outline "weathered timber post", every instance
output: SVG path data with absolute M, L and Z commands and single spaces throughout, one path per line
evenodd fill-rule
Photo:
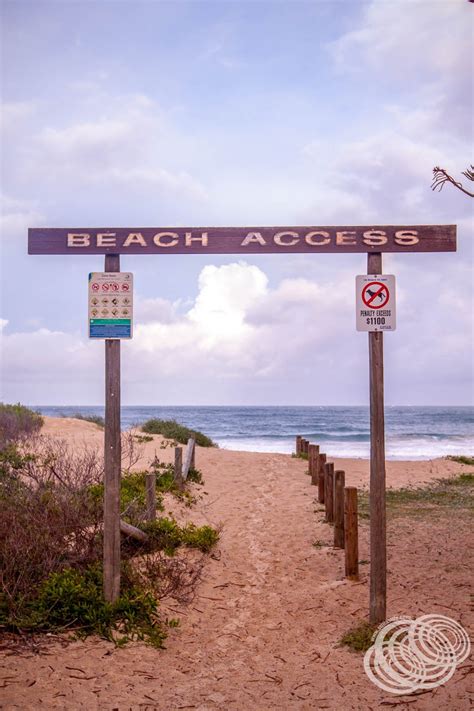
M 311 485 L 317 485 L 318 469 L 319 445 L 315 445 L 311 444 L 309 447 L 309 472 L 311 479 Z
M 182 470 L 182 447 L 176 447 L 174 451 L 175 451 L 174 477 L 174 479 L 178 486 L 182 487 L 183 483 Z
M 299 434 L 297 437 L 296 435 L 296 441 L 295 452 L 297 457 L 301 454 L 302 448 L 302 438 Z
M 119 598 L 120 592 L 120 500 L 121 454 L 120 399 L 120 339 L 105 339 L 105 417 L 104 440 L 104 508 L 103 581 L 104 597 L 107 602 L 114 602 Z M 120 256 L 116 254 L 105 254 L 105 272 L 120 272 Z
M 147 473 L 145 478 L 146 488 L 146 517 L 148 521 L 153 521 L 156 517 L 156 473 Z
M 120 528 L 121 532 L 128 536 L 133 538 L 143 543 L 145 543 L 149 538 L 148 534 L 147 534 L 140 529 L 122 520 L 120 522 Z
M 387 574 L 386 552 L 386 512 L 385 489 L 386 482 L 385 461 L 384 397 L 383 356 L 383 332 L 369 332 L 370 406 L 370 592 L 369 618 L 372 624 L 379 623 L 386 619 Z M 368 254 L 367 270 L 369 274 L 382 274 L 382 257 L 381 253 Z
M 318 502 L 322 504 L 325 502 L 325 474 L 326 454 L 320 452 L 318 459 Z
M 185 452 L 184 461 L 182 467 L 182 477 L 183 483 L 187 479 L 189 471 L 191 467 L 191 463 L 195 446 L 195 442 L 194 438 L 189 438 Z
M 341 470 L 336 470 L 334 474 L 334 547 L 339 548 L 344 548 L 344 498 L 345 476 L 345 472 Z
M 334 522 L 334 463 L 326 463 L 325 468 L 325 506 L 326 520 L 329 524 Z
M 194 470 L 196 468 L 195 465 L 195 457 L 196 445 L 195 442 L 192 451 L 190 466 L 190 469 Z
M 353 487 L 346 487 L 344 499 L 344 524 L 345 546 L 345 576 L 352 579 L 358 579 L 358 515 L 357 488 Z

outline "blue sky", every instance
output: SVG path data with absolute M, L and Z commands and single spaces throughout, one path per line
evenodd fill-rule
M 0 315 L 3 328 L 2 399 L 46 404 L 101 404 L 103 396 L 103 345 L 88 342 L 86 327 L 86 273 L 103 268 L 98 257 L 35 257 L 25 254 L 28 226 L 113 226 L 458 223 L 459 251 L 455 254 L 386 256 L 384 271 L 398 276 L 398 330 L 386 336 L 387 402 L 394 404 L 468 404 L 472 397 L 472 201 L 449 186 L 440 194 L 430 191 L 431 169 L 439 164 L 459 175 L 472 160 L 472 4 L 459 0 L 371 0 L 367 2 L 21 2 L 2 2 L 2 277 Z M 135 273 L 136 323 L 134 343 L 123 343 L 124 402 L 132 404 L 361 404 L 367 403 L 367 341 L 354 327 L 354 276 L 366 270 L 364 255 L 274 255 L 241 260 L 231 257 L 123 257 L 121 268 Z

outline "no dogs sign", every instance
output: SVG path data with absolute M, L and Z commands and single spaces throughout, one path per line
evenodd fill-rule
M 396 327 L 395 294 L 395 275 L 358 275 L 356 279 L 356 327 L 358 331 L 393 331 Z

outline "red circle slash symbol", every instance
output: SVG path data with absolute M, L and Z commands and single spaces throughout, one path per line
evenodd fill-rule
M 372 309 L 380 309 L 387 305 L 389 298 L 389 291 L 386 285 L 380 282 L 374 281 L 365 285 L 362 291 L 362 299 L 365 305 L 366 306 Z
M 111 290 L 114 291 L 118 291 L 119 289 L 119 285 L 116 283 L 111 283 L 110 286 Z
M 92 283 L 91 287 L 94 292 L 95 292 L 99 291 L 99 287 L 100 288 L 98 283 Z
M 102 286 L 102 290 L 106 292 L 109 290 L 109 284 L 107 283 L 103 283 Z
M 128 292 L 130 288 L 130 285 L 127 283 L 122 283 L 121 289 L 122 287 L 122 291 Z

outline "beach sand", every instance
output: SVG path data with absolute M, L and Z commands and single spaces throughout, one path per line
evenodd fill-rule
M 446 685 L 418 696 L 397 697 L 376 688 L 363 672 L 363 655 L 338 646 L 341 635 L 368 616 L 368 524 L 362 520 L 359 526 L 361 573 L 358 583 L 344 580 L 344 552 L 332 548 L 332 529 L 326 522 L 306 472 L 308 463 L 285 455 L 197 448 L 196 465 L 203 473 L 204 486 L 191 485 L 198 501 L 193 508 L 176 510 L 178 517 L 222 527 L 220 543 L 208 560 L 195 599 L 188 607 L 166 602 L 163 613 L 181 620 L 180 628 L 170 629 L 165 649 L 159 651 L 137 642 L 119 650 L 109 643 L 93 638 L 64 645 L 55 639 L 40 653 L 3 648 L 0 699 L 1 709 L 82 709 L 106 711 L 136 709 L 173 709 L 303 710 L 322 709 L 353 710 L 389 708 L 396 704 L 397 709 L 470 709 L 467 660 Z M 451 617 L 470 629 L 468 593 L 473 562 L 469 547 L 469 522 L 464 516 L 437 513 L 431 517 L 402 516 L 388 519 L 388 616 L 413 616 L 437 612 Z M 387 463 L 387 487 L 418 486 L 440 477 L 454 476 L 473 469 L 447 459 Z M 104 433 L 93 424 L 70 419 L 45 418 L 43 433 L 65 439 L 72 447 L 102 446 Z M 368 488 L 368 460 L 332 459 L 338 469 L 346 470 L 346 484 Z M 162 448 L 162 439 L 157 436 L 145 444 L 136 469 L 144 469 L 155 455 L 163 461 L 173 461 L 173 448 Z

